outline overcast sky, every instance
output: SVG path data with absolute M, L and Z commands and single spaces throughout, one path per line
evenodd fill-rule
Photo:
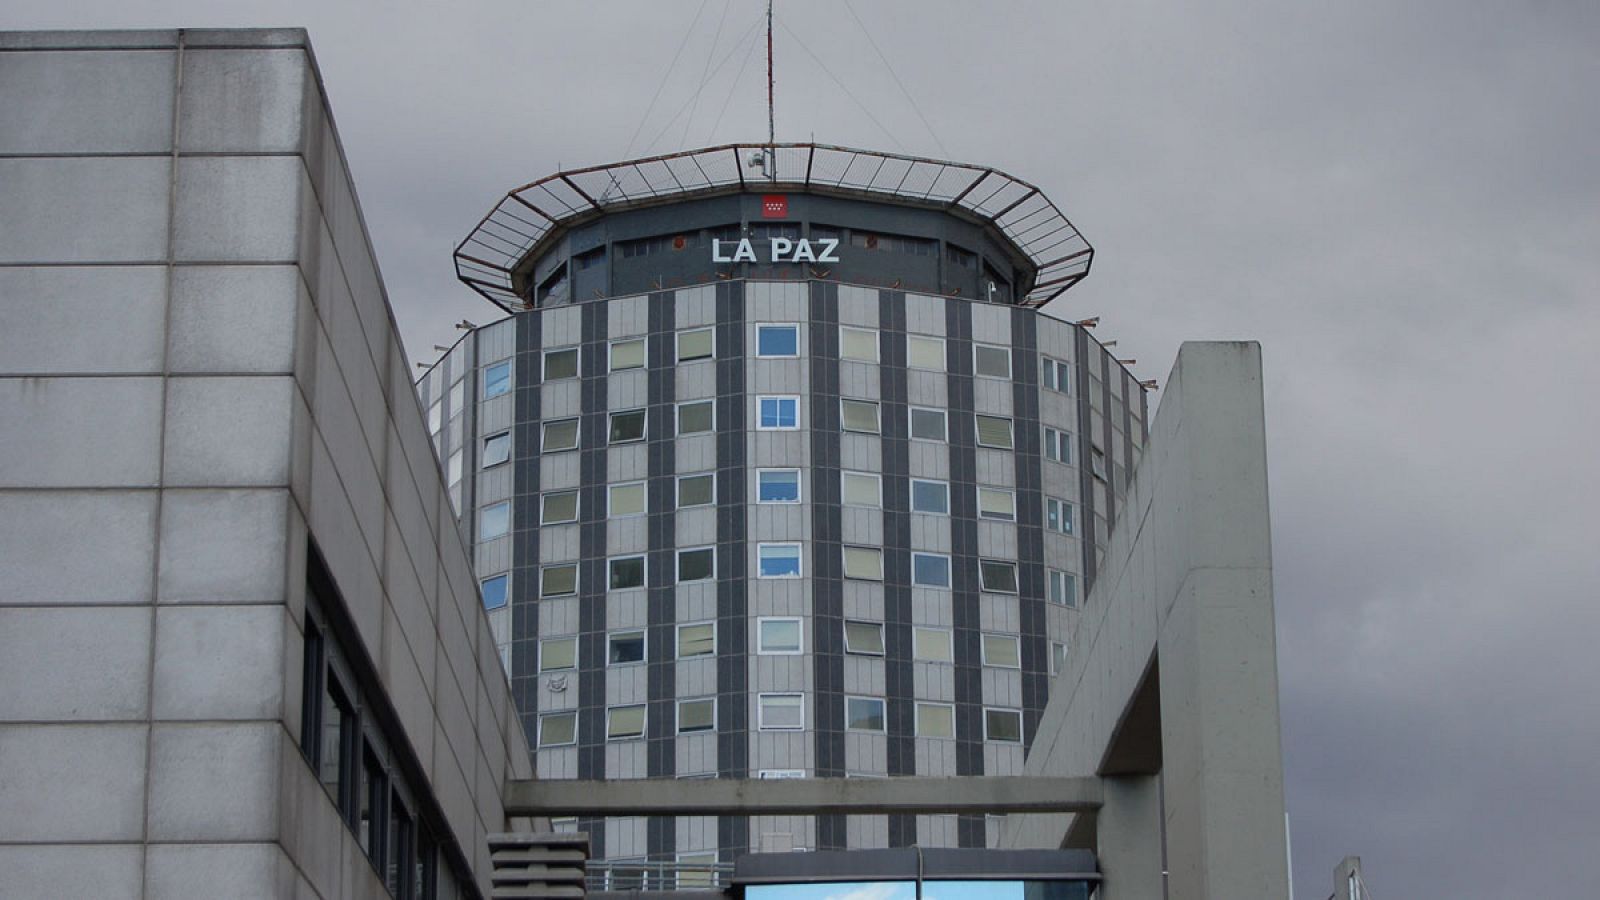
M 1593 897 L 1600 870 L 1600 464 L 1597 460 L 1600 316 L 1600 3 L 1575 2 L 1114 3 L 851 1 L 922 114 L 915 112 L 842 0 L 779 0 L 777 138 L 819 141 L 989 163 L 1042 186 L 1098 249 L 1092 275 L 1050 309 L 1068 319 L 1096 315 L 1141 376 L 1164 379 L 1181 340 L 1259 339 L 1266 367 L 1285 757 L 1298 897 L 1322 900 L 1341 855 L 1360 854 L 1377 897 Z M 757 0 L 393 4 L 113 0 L 10 0 L 0 18 L 7 28 L 287 24 L 308 26 L 409 353 L 424 361 L 463 316 L 483 323 L 497 312 L 454 281 L 449 252 L 506 189 L 565 168 L 765 135 L 761 54 L 739 41 L 763 13 Z M 672 60 L 697 11 L 700 17 L 676 67 Z

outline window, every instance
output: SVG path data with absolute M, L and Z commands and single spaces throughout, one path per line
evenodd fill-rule
M 543 380 L 547 382 L 557 380 L 577 377 L 579 373 L 579 359 L 580 349 L 575 347 L 547 350 L 543 354 L 544 370 Z
M 539 671 L 544 672 L 570 670 L 576 668 L 577 656 L 577 637 L 572 636 L 543 639 L 540 643 Z
M 1107 479 L 1106 460 L 1104 452 L 1101 448 L 1091 446 L 1091 469 L 1094 476 L 1103 482 Z
M 646 411 L 642 409 L 612 412 L 609 418 L 609 443 L 617 444 L 644 440 L 646 435 Z
M 948 663 L 953 661 L 952 633 L 948 630 L 931 627 L 918 626 L 913 628 L 913 658 L 918 661 Z
M 485 541 L 500 537 L 508 533 L 510 521 L 510 504 L 508 500 L 482 507 L 479 514 L 479 541 Z
M 713 731 L 715 727 L 716 698 L 711 697 L 678 701 L 677 707 L 678 729 L 679 734 Z
M 910 407 L 910 438 L 915 439 L 943 442 L 947 440 L 947 419 L 945 411 L 936 409 Z
M 1071 438 L 1069 434 L 1049 427 L 1044 428 L 1042 453 L 1045 458 L 1065 464 L 1070 464 L 1072 460 L 1071 447 Z
M 873 330 L 842 326 L 840 330 L 840 359 L 877 363 L 879 359 L 878 333 Z
M 1016 562 L 982 559 L 979 565 L 981 588 L 984 592 L 999 593 L 1018 593 Z
M 841 497 L 843 505 L 871 507 L 876 508 L 881 506 L 881 477 L 875 474 L 859 472 L 843 471 L 841 475 Z
M 757 426 L 758 430 L 783 430 L 799 428 L 798 414 L 799 406 L 799 398 L 795 396 L 758 396 L 758 417 Z
M 498 609 L 505 606 L 508 601 L 509 576 L 505 573 L 485 579 L 481 582 L 481 595 L 484 607 L 488 610 Z
M 642 555 L 631 556 L 614 558 L 609 561 L 609 573 L 608 584 L 609 590 L 625 590 L 646 587 L 646 557 Z
M 919 702 L 916 705 L 916 735 L 920 737 L 947 738 L 954 737 L 954 707 L 950 704 Z
M 607 713 L 607 740 L 625 740 L 642 738 L 645 734 L 647 705 L 639 705 L 609 707 Z
M 612 518 L 617 518 L 641 515 L 647 512 L 647 497 L 646 482 L 640 481 L 610 485 L 608 489 L 608 515 Z
M 1001 742 L 1020 743 L 1022 738 L 1022 724 L 1020 711 L 1014 710 L 986 708 L 984 712 L 985 740 Z
M 677 504 L 679 508 L 684 508 L 712 504 L 715 499 L 715 473 L 698 473 L 679 476 L 677 480 L 678 499 Z
M 676 854 L 676 888 L 680 890 L 710 888 L 715 887 L 714 873 L 717 860 L 717 851 L 701 851 L 697 852 Z M 664 889 L 671 886 L 663 884 Z
M 758 632 L 757 652 L 762 655 L 789 655 L 800 654 L 803 649 L 803 634 L 801 618 L 759 618 L 758 623 Z
M 846 620 L 844 624 L 844 632 L 846 652 L 850 654 L 876 656 L 884 656 L 884 642 L 883 627 L 882 623 L 851 620 Z
M 646 662 L 646 636 L 644 630 L 613 631 L 608 637 L 608 666 L 624 666 Z
M 1047 389 L 1064 393 L 1070 393 L 1070 369 L 1067 363 L 1046 357 L 1041 357 L 1042 368 L 1041 385 Z
M 614 341 L 610 344 L 610 371 L 614 372 L 632 369 L 643 368 L 646 364 L 646 340 L 642 337 L 624 340 Z
M 974 344 L 974 375 L 981 376 L 1011 379 L 1011 361 L 1009 348 L 982 344 Z
M 912 512 L 945 515 L 949 514 L 949 487 L 946 482 L 929 480 L 912 479 L 910 483 L 910 503 Z
M 981 446 L 1002 449 L 1013 449 L 1012 422 L 1009 418 L 976 414 L 977 445 Z
M 907 364 L 909 368 L 937 371 L 945 371 L 947 367 L 947 360 L 944 340 L 936 337 L 907 334 Z
M 539 717 L 538 743 L 541 748 L 546 747 L 571 745 L 576 743 L 576 733 L 577 715 L 576 710 L 543 715 Z
M 913 552 L 911 556 L 911 572 L 913 585 L 934 588 L 951 588 L 951 560 L 947 555 L 923 552 Z
M 462 450 L 458 449 L 451 453 L 447 461 L 446 469 L 447 479 L 447 484 L 453 486 L 459 483 L 462 477 Z
M 804 726 L 804 695 L 796 693 L 764 693 L 758 695 L 758 730 L 801 730 Z
M 802 576 L 801 545 L 797 543 L 763 543 L 758 545 L 758 578 L 797 578 Z
M 1020 659 L 1019 638 L 1014 635 L 982 634 L 982 661 L 985 666 L 1004 668 L 1020 668 Z
M 495 434 L 484 439 L 481 460 L 482 468 L 489 468 L 506 462 L 510 459 L 511 441 L 510 432 Z
M 428 415 L 428 427 L 430 434 L 437 435 L 441 429 L 442 425 L 442 403 L 436 402 L 429 408 Z
M 757 356 L 771 358 L 794 357 L 798 356 L 798 324 L 762 324 L 757 326 Z
M 800 474 L 799 469 L 764 469 L 757 472 L 757 502 L 762 503 L 797 503 L 801 501 Z
M 883 581 L 882 553 L 881 549 L 868 547 L 847 546 L 843 547 L 843 573 L 846 578 Z
M 452 418 L 458 415 L 464 410 L 465 382 L 464 378 L 458 378 L 451 386 L 449 390 L 447 407 Z
M 715 576 L 715 547 L 705 547 L 703 548 L 685 549 L 678 551 L 677 568 L 677 582 L 687 582 L 711 579 Z
M 546 597 L 568 595 L 576 593 L 578 576 L 578 567 L 575 562 L 545 566 L 541 571 L 541 596 Z
M 859 731 L 884 732 L 885 704 L 883 699 L 864 697 L 847 697 L 845 705 L 846 730 Z
M 579 495 L 575 489 L 571 491 L 553 492 L 542 495 L 542 509 L 541 524 L 550 525 L 577 522 L 578 516 Z
M 511 385 L 511 361 L 502 361 L 485 367 L 483 371 L 483 395 L 484 399 L 495 397 L 509 392 Z
M 677 656 L 681 659 L 716 655 L 715 623 L 705 623 L 686 624 L 677 626 Z
M 1074 533 L 1073 517 L 1073 508 L 1071 504 L 1061 499 L 1046 497 L 1045 502 L 1045 527 L 1049 530 L 1069 535 Z
M 714 358 L 714 330 L 710 328 L 702 328 L 677 333 L 677 359 L 679 363 Z
M 1051 642 L 1051 664 L 1050 673 L 1053 675 L 1058 675 L 1064 670 L 1067 656 L 1067 645 L 1063 642 Z
M 978 510 L 980 518 L 1011 522 L 1016 520 L 1015 496 L 1012 491 L 994 488 L 977 487 Z
M 841 399 L 841 423 L 844 431 L 878 434 L 880 432 L 879 415 L 879 406 L 877 402 L 859 400 Z
M 579 445 L 579 418 L 547 421 L 543 425 L 542 452 L 549 453 L 576 449 Z
M 1047 579 L 1048 599 L 1053 603 L 1068 607 L 1074 607 L 1077 603 L 1077 587 L 1075 575 L 1061 570 L 1051 569 L 1047 571 Z
M 677 432 L 679 436 L 691 434 L 715 431 L 715 401 L 711 399 L 681 403 L 677 407 Z

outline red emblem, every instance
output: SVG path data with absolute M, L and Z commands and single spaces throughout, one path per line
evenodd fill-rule
M 788 216 L 787 195 L 765 195 L 762 199 L 762 218 L 784 218 Z

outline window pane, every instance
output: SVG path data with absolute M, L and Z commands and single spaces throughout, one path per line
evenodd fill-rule
M 646 485 L 642 481 L 633 483 L 613 485 L 609 488 L 609 516 L 620 517 L 645 514 L 646 510 Z
M 979 487 L 978 492 L 978 504 L 980 517 L 1007 521 L 1014 521 L 1016 517 L 1015 512 L 1015 498 L 1013 493 L 1009 491 Z
M 801 548 L 799 544 L 764 544 L 758 546 L 758 578 L 781 578 L 798 577 L 802 574 L 801 555 Z
M 1048 575 L 1048 599 L 1053 603 L 1070 607 L 1076 605 L 1076 575 L 1059 570 L 1049 570 Z
M 629 340 L 613 342 L 610 347 L 611 371 L 616 371 L 635 368 L 643 368 L 646 362 L 645 339 L 639 338 Z
M 544 380 L 548 381 L 576 377 L 579 373 L 579 348 L 568 348 L 566 349 L 546 351 L 544 355 Z
M 849 697 L 846 701 L 846 726 L 848 730 L 874 731 L 879 732 L 884 731 L 884 700 L 873 698 Z
M 442 404 L 437 402 L 429 408 L 428 415 L 428 427 L 430 434 L 437 434 L 440 430 L 442 426 Z
M 453 486 L 459 483 L 462 477 L 463 452 L 460 448 L 450 454 L 446 466 L 447 484 Z
M 843 552 L 844 577 L 850 578 L 881 581 L 883 578 L 881 550 L 861 547 L 844 547 Z
M 949 513 L 949 488 L 946 482 L 915 480 L 911 482 L 911 510 L 917 512 L 943 515 Z
M 683 582 L 709 579 L 714 576 L 714 548 L 702 548 L 698 549 L 680 551 L 678 555 L 678 581 Z
M 783 357 L 796 356 L 798 352 L 798 327 L 794 325 L 760 325 L 758 329 L 758 355 L 764 357 Z
M 986 739 L 992 741 L 1021 742 L 1021 712 L 1010 710 L 985 709 L 985 720 Z
M 1018 639 L 1014 636 L 985 634 L 982 637 L 982 651 L 984 665 L 1007 668 L 1018 668 L 1020 664 Z
M 643 631 L 615 632 L 609 638 L 608 665 L 623 665 L 644 662 L 646 658 L 645 645 L 645 633 Z
M 611 413 L 610 420 L 609 442 L 613 444 L 643 440 L 645 436 L 645 410 L 634 410 L 625 412 Z
M 758 401 L 758 427 L 762 429 L 793 429 L 798 427 L 798 399 L 794 397 L 761 397 Z
M 714 400 L 706 400 L 678 405 L 678 434 L 682 435 L 712 431 L 715 427 Z
M 542 448 L 544 452 L 554 452 L 574 449 L 578 446 L 579 432 L 579 420 L 575 418 L 564 420 L 546 422 L 543 426 L 543 441 Z
M 507 393 L 510 389 L 510 363 L 508 361 L 493 364 L 484 368 L 484 395 L 486 399 Z
M 641 737 L 645 729 L 646 705 L 615 707 L 608 710 L 608 722 L 607 735 L 608 739 L 623 739 Z
M 510 506 L 508 502 L 501 502 L 485 507 L 480 511 L 478 540 L 489 540 L 506 534 L 509 528 Z
M 949 588 L 951 584 L 951 560 L 946 556 L 928 553 L 912 553 L 912 580 L 914 585 L 941 588 Z
M 573 669 L 576 662 L 577 639 L 573 637 L 547 639 L 540 642 L 540 672 Z
M 1041 384 L 1045 389 L 1057 390 L 1056 375 L 1056 368 L 1052 360 L 1045 358 L 1041 358 L 1042 366 L 1042 373 Z
M 1010 353 L 1007 348 L 982 345 L 975 345 L 975 375 L 1007 378 L 1011 378 L 1010 361 Z
M 482 467 L 487 468 L 509 461 L 511 445 L 511 440 L 509 432 L 488 437 L 484 441 L 482 456 Z
M 841 477 L 841 485 L 842 501 L 845 505 L 877 507 L 881 505 L 880 477 L 876 475 L 854 472 L 842 472 Z
M 1013 445 L 1011 427 L 1011 420 L 1007 418 L 981 415 L 976 415 L 977 443 L 982 446 L 1004 449 L 1011 449 Z
M 567 564 L 547 566 L 541 571 L 541 596 L 557 596 L 575 593 L 576 589 L 578 569 L 577 564 Z
M 908 365 L 913 368 L 945 371 L 947 364 L 944 343 L 942 339 L 917 335 L 907 335 Z
M 792 503 L 800 501 L 800 470 L 766 470 L 758 472 L 758 502 L 769 503 Z
M 913 631 L 913 654 L 915 659 L 930 662 L 951 662 L 953 658 L 952 649 L 952 636 L 950 632 L 941 629 L 922 627 L 915 627 Z
M 944 412 L 939 410 L 912 408 L 910 412 L 910 434 L 911 438 L 939 441 L 946 441 L 946 416 Z
M 867 433 L 879 433 L 879 408 L 876 402 L 846 399 L 841 401 L 841 418 L 843 430 Z
M 709 474 L 681 476 L 678 480 L 678 506 L 682 508 L 710 504 L 714 499 L 714 474 Z
M 677 337 L 677 356 L 679 362 L 712 358 L 714 348 L 714 331 L 708 328 L 679 333 Z
M 684 658 L 715 654 L 715 640 L 714 625 L 706 623 L 680 626 L 678 632 L 678 658 Z
M 540 747 L 567 745 L 575 742 L 576 728 L 576 712 L 564 712 L 542 716 L 539 720 L 539 743 Z
M 544 494 L 543 499 L 543 510 L 541 522 L 547 525 L 573 522 L 577 520 L 578 514 L 578 493 L 573 491 Z
M 711 698 L 693 700 L 686 700 L 678 702 L 678 732 L 689 733 L 714 730 L 715 723 L 715 700 Z
M 840 355 L 841 359 L 874 362 L 878 362 L 878 335 L 875 331 L 845 327 L 841 328 Z
M 1067 644 L 1060 642 L 1053 642 L 1051 646 L 1051 674 L 1059 674 L 1064 670 L 1067 656 Z
M 759 727 L 763 730 L 797 730 L 804 727 L 804 717 L 803 696 L 796 694 L 764 694 L 759 696 Z
M 482 581 L 481 586 L 482 599 L 485 609 L 497 609 L 506 605 L 508 598 L 508 589 L 509 579 L 507 575 L 497 575 Z
M 759 622 L 758 653 L 799 653 L 801 649 L 801 623 L 799 619 L 766 619 Z
M 954 712 L 952 706 L 942 704 L 918 703 L 916 707 L 916 735 L 924 737 L 939 737 L 946 738 L 954 736 Z
M 609 560 L 609 586 L 610 590 L 621 590 L 645 587 L 645 556 L 633 556 Z
M 880 655 L 884 654 L 883 627 L 878 623 L 853 621 L 845 621 L 844 628 L 847 653 L 870 655 Z
M 1017 593 L 1017 576 L 1015 563 L 992 560 L 980 560 L 980 575 L 982 590 L 989 592 L 1010 593 Z

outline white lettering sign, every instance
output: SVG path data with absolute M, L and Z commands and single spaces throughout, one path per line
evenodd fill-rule
M 835 252 L 839 243 L 837 239 L 792 239 L 777 237 L 768 240 L 768 261 L 773 263 L 790 262 L 819 262 L 836 263 L 840 261 Z M 747 262 L 759 262 L 752 240 L 745 238 L 735 242 L 712 239 L 712 261 L 720 263 Z

